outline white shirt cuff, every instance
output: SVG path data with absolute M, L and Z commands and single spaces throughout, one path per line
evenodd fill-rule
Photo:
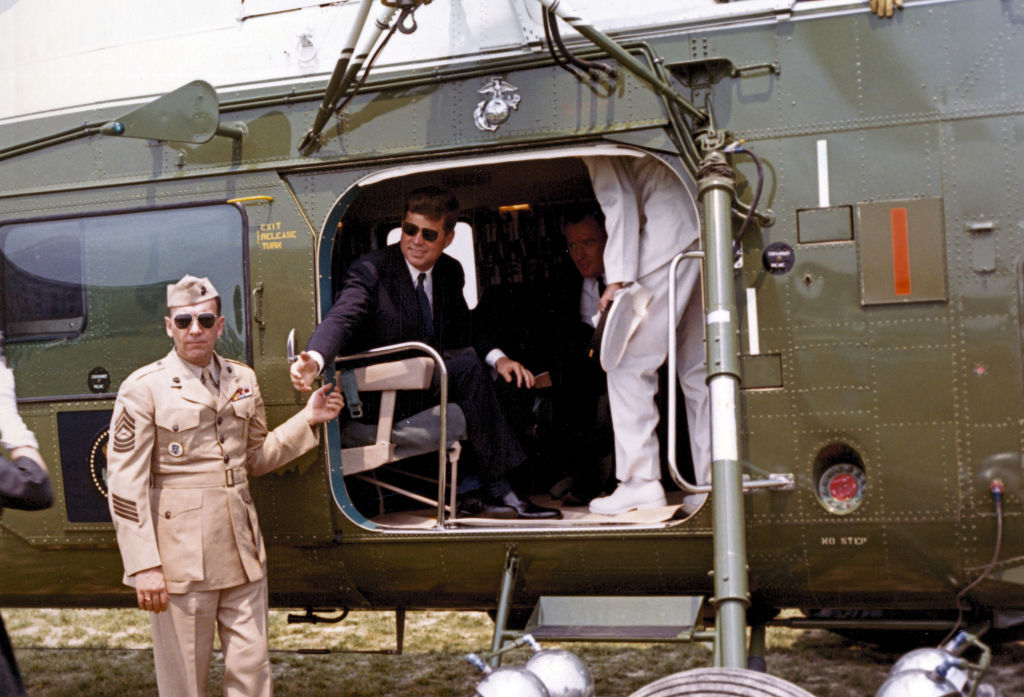
M 319 369 L 318 372 L 322 371 L 324 367 L 324 358 L 319 352 L 314 350 L 311 350 L 306 352 L 317 364 Z
M 490 351 L 485 358 L 485 362 L 492 368 L 496 368 L 496 363 L 500 358 L 507 357 L 505 353 L 499 348 L 495 348 Z

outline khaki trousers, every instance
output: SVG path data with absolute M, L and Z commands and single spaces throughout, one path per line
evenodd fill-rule
M 266 576 L 260 580 L 221 590 L 171 594 L 168 610 L 162 613 L 151 613 L 155 666 L 160 697 L 205 697 L 215 629 L 220 637 L 224 660 L 223 694 L 227 697 L 272 697 L 272 685 L 267 643 L 268 627 L 268 604 Z

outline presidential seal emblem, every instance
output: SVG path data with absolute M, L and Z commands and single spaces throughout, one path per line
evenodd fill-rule
M 168 446 L 167 450 L 170 455 L 174 457 L 181 457 L 184 453 L 184 449 L 181 443 L 176 441 L 172 441 Z
M 103 428 L 94 438 L 90 450 L 88 461 L 90 476 L 95 487 L 104 498 L 108 497 L 107 474 L 107 451 L 109 440 L 109 428 Z

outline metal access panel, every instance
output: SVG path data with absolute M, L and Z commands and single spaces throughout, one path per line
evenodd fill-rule
M 574 641 L 670 642 L 691 640 L 691 635 L 701 623 L 704 600 L 702 596 L 541 596 L 525 628 L 526 632 L 541 640 Z
M 836 242 L 849 241 L 853 239 L 851 206 L 846 205 L 829 208 L 803 209 L 797 211 L 798 241 L 802 244 L 825 242 Z
M 857 204 L 859 262 L 860 266 L 861 305 L 869 305 L 947 301 L 944 222 L 942 198 L 925 198 L 864 203 Z

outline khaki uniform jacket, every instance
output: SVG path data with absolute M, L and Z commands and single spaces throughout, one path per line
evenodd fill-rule
M 169 593 L 222 589 L 263 578 L 266 554 L 246 476 L 258 476 L 281 466 L 318 444 L 318 437 L 300 412 L 268 434 L 264 406 L 254 372 L 246 365 L 214 356 L 220 367 L 219 394 L 216 398 L 173 350 L 164 358 L 132 373 L 121 386 L 112 416 L 108 454 L 109 503 L 125 570 L 125 584 L 134 585 L 133 575 L 142 570 L 162 565 Z

